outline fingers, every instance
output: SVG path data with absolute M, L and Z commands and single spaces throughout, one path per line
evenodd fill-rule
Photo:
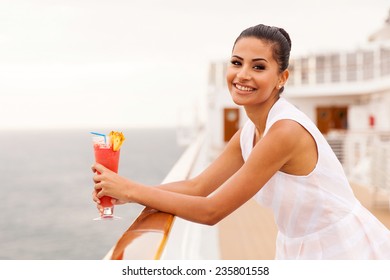
M 95 184 L 96 184 L 102 181 L 103 177 L 101 174 L 97 174 L 93 176 L 93 180 Z
M 98 210 L 101 214 L 103 211 L 103 206 L 101 205 L 101 201 L 99 198 L 102 196 L 100 195 L 99 197 L 99 193 L 102 193 L 102 186 L 101 182 L 103 178 L 104 177 L 100 174 L 104 171 L 105 167 L 100 164 L 96 163 L 94 163 L 91 167 L 92 172 L 95 173 L 97 173 L 93 176 L 93 180 L 95 184 L 94 189 L 92 193 L 92 198 L 95 203 Z
M 117 205 L 118 204 L 118 200 L 114 198 L 113 199 L 112 197 L 111 202 L 113 205 Z
M 92 195 L 93 201 L 97 203 L 98 204 L 102 203 L 101 202 L 99 198 L 97 196 L 97 192 L 95 189 L 92 193 Z
M 101 182 L 99 182 L 95 184 L 94 188 L 94 192 L 97 199 L 99 199 L 103 196 L 106 195 L 103 189 L 103 183 Z
M 103 189 L 107 184 L 106 176 L 103 174 L 96 174 L 93 176 L 93 180 L 95 184 L 94 187 L 94 191 L 93 193 L 97 200 L 103 196 L 107 194 L 105 192 Z
M 95 189 L 92 193 L 92 197 L 94 202 L 96 202 L 96 207 L 100 213 L 101 215 L 103 212 L 103 208 L 105 208 L 101 205 L 101 201 L 100 200 L 97 196 L 97 192 Z
M 94 190 L 92 194 L 93 201 L 97 203 L 97 208 L 102 212 L 103 208 L 100 203 L 101 203 L 100 198 L 104 196 L 108 195 L 104 189 L 104 187 L 108 186 L 110 182 L 110 177 L 113 172 L 102 165 L 98 163 L 94 163 L 91 167 L 92 172 L 96 173 L 93 177 L 94 186 Z M 113 198 L 112 201 L 113 204 L 122 204 L 122 202 L 118 201 L 119 200 Z
M 103 175 L 103 173 L 107 173 L 113 172 L 102 165 L 98 163 L 96 163 L 91 166 L 91 170 L 96 174 L 93 176 L 93 180 L 95 184 L 101 181 L 104 177 L 100 175 Z
M 98 163 L 94 163 L 91 167 L 91 168 L 94 173 L 98 172 L 96 173 L 103 173 L 105 171 L 110 170 L 108 169 L 102 165 Z
M 102 205 L 98 204 L 97 203 L 96 207 L 100 213 L 101 215 L 103 212 L 104 207 Z

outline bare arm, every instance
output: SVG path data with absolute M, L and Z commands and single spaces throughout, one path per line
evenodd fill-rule
M 199 175 L 191 179 L 174 182 L 171 182 L 153 187 L 153 188 L 166 191 L 183 194 L 194 196 L 206 196 L 211 193 L 230 177 L 242 166 L 243 162 L 240 145 L 240 129 L 232 138 L 226 146 L 220 156 L 215 160 Z M 126 202 L 120 197 L 126 190 L 119 187 L 129 183 L 132 184 L 143 185 L 131 181 L 118 175 L 113 173 L 97 164 L 92 167 L 94 173 L 98 167 L 100 173 L 104 173 L 108 178 L 105 179 L 108 181 L 112 181 L 112 185 L 119 186 L 111 189 L 109 196 L 114 197 L 121 203 Z M 93 192 L 93 200 L 98 203 L 100 203 L 96 190 Z M 94 179 L 95 183 L 99 183 L 102 178 L 95 176 Z
M 223 169 L 223 155 L 194 181 L 199 183 L 199 191 L 195 195 L 179 193 L 166 190 L 172 188 L 177 188 L 175 184 L 159 188 L 152 188 L 129 181 L 121 183 L 122 189 L 118 191 L 114 184 L 107 183 L 103 175 L 96 175 L 100 182 L 95 187 L 103 189 L 99 196 L 107 194 L 127 201 L 133 201 L 166 212 L 170 213 L 191 221 L 213 225 L 228 215 L 247 201 L 279 170 L 284 166 L 298 158 L 302 152 L 304 143 L 300 141 L 301 137 L 307 137 L 308 132 L 298 124 L 292 121 L 285 120 L 277 122 L 262 140 L 257 143 L 246 163 L 242 165 L 237 171 L 229 174 L 240 165 L 228 164 L 229 173 L 215 169 Z M 210 179 L 210 187 L 205 187 Z M 215 188 L 219 183 L 223 183 L 220 187 Z M 209 196 L 199 196 L 209 193 Z

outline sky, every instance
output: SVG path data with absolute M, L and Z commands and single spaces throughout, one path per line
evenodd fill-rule
M 289 33 L 292 40 L 292 57 L 318 51 L 354 49 L 366 43 L 367 37 L 381 27 L 388 14 L 390 7 L 390 0 L 280 0 L 276 1 L 264 0 L 131 0 L 0 0 L 0 130 L 15 129 L 31 129 L 98 128 L 123 129 L 133 127 L 173 127 L 193 121 L 195 108 L 201 108 L 206 105 L 208 64 L 213 60 L 229 59 L 233 42 L 243 29 L 261 23 L 283 27 Z

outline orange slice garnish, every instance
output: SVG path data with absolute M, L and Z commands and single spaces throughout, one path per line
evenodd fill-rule
M 111 131 L 109 135 L 110 139 L 110 142 L 113 148 L 113 151 L 118 151 L 125 140 L 125 138 L 122 132 L 112 131 Z

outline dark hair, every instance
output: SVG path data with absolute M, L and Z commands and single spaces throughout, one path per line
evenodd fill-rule
M 234 43 L 234 47 L 239 39 L 247 37 L 253 37 L 265 41 L 269 42 L 273 47 L 273 57 L 277 62 L 279 66 L 279 71 L 282 72 L 288 68 L 291 48 L 291 41 L 288 33 L 282 28 L 260 24 L 255 26 L 247 28 L 239 35 Z M 283 90 L 283 87 L 280 91 L 280 94 Z

